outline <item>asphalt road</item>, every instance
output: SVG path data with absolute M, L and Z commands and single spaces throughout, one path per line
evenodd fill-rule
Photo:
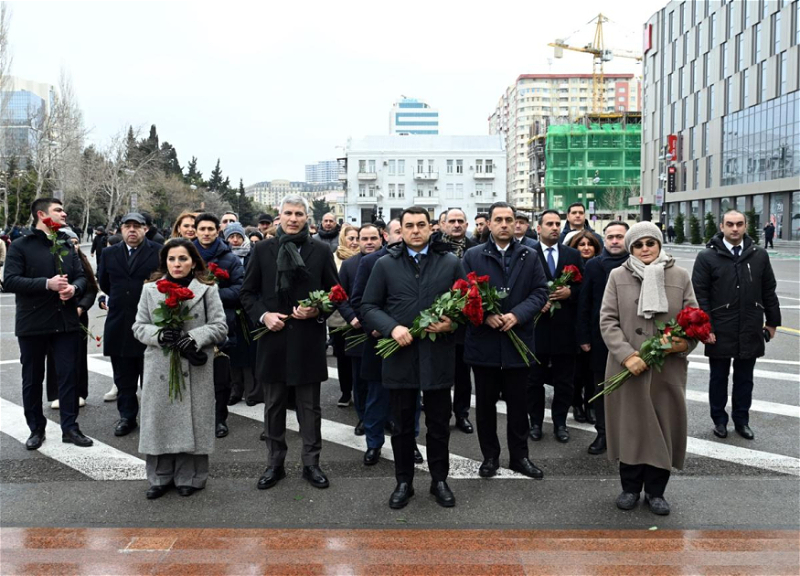
M 592 427 L 567 420 L 573 437 L 567 445 L 556 443 L 548 417 L 543 441 L 529 444 L 531 459 L 546 472 L 544 481 L 533 481 L 508 472 L 489 480 L 476 476 L 481 457 L 476 436 L 451 429 L 451 485 L 458 501 L 454 509 L 441 509 L 427 493 L 429 477 L 424 466 L 418 470 L 416 498 L 402 511 L 391 511 L 386 504 L 395 482 L 388 438 L 379 465 L 363 466 L 364 439 L 351 433 L 357 419 L 353 408 L 337 408 L 338 383 L 332 379 L 322 385 L 323 435 L 322 465 L 331 479 L 331 488 L 320 492 L 301 479 L 299 434 L 289 432 L 288 478 L 269 491 L 256 491 L 256 482 L 266 463 L 266 448 L 257 440 L 262 426 L 262 405 L 250 408 L 239 403 L 229 418 L 231 435 L 218 441 L 211 462 L 211 476 L 206 489 L 187 499 L 172 493 L 157 501 L 146 501 L 143 458 L 138 452 L 138 432 L 119 439 L 112 434 L 117 415 L 115 404 L 101 400 L 112 383 L 110 362 L 96 350 L 90 350 L 90 395 L 78 421 L 83 431 L 97 441 L 94 448 L 82 449 L 60 443 L 57 412 L 45 404 L 45 414 L 52 422 L 43 449 L 29 453 L 23 444 L 28 432 L 22 412 L 19 352 L 13 333 L 14 295 L 0 296 L 0 526 L 62 526 L 105 527 L 129 526 L 361 528 L 365 527 L 474 528 L 597 528 L 753 529 L 800 528 L 800 261 L 796 257 L 774 258 L 784 326 L 758 363 L 751 424 L 757 439 L 747 442 L 731 430 L 726 441 L 713 437 L 706 399 L 708 372 L 701 345 L 690 359 L 688 387 L 689 453 L 684 471 L 674 472 L 666 496 L 674 510 L 668 518 L 656 517 L 642 507 L 624 514 L 616 509 L 613 502 L 620 489 L 616 468 L 602 456 L 589 456 L 585 450 L 595 435 Z M 674 249 L 679 265 L 692 268 L 695 251 Z M 103 333 L 99 309 L 91 310 L 93 332 Z M 504 440 L 505 416 L 497 418 L 504 451 L 500 463 L 508 463 Z M 335 360 L 330 356 L 331 375 L 335 377 Z M 424 426 L 419 441 L 424 450 Z

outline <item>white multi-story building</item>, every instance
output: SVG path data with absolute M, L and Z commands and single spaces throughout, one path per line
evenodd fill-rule
M 371 221 L 374 209 L 385 220 L 399 216 L 404 208 L 414 205 L 425 207 L 434 218 L 446 208 L 460 207 L 471 221 L 477 212 L 485 211 L 493 202 L 506 200 L 506 153 L 501 136 L 413 136 L 371 136 L 349 143 L 346 154 L 346 196 L 344 204 L 345 222 L 358 224 Z
M 320 161 L 315 164 L 305 165 L 305 182 L 312 184 L 323 184 L 338 181 L 339 166 L 337 160 L 326 160 Z
M 311 201 L 333 192 L 341 191 L 341 186 L 338 181 L 320 184 L 280 179 L 260 182 L 245 187 L 245 194 L 256 202 L 277 209 L 283 197 L 290 194 L 299 195 Z M 338 162 L 337 164 L 337 175 L 338 173 Z
M 532 134 L 544 132 L 547 125 L 568 123 L 584 116 L 592 111 L 592 74 L 522 74 L 502 95 L 495 110 L 489 118 L 489 134 L 504 134 L 507 154 L 507 189 L 509 201 L 520 208 L 533 209 L 533 194 L 529 186 L 530 173 L 528 147 Z M 637 111 L 641 109 L 641 81 L 632 74 L 607 73 L 605 77 L 606 95 L 606 112 L 618 112 Z
M 390 115 L 390 135 L 439 135 L 439 111 L 422 101 L 412 98 L 404 98 L 394 103 Z

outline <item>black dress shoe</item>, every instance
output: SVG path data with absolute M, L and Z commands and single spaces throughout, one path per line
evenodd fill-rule
M 216 425 L 215 430 L 215 434 L 216 438 L 224 438 L 229 434 L 229 430 L 226 422 L 221 422 Z
M 514 460 L 510 461 L 509 469 L 534 479 L 543 479 L 543 471 L 537 467 L 527 458 L 523 458 L 522 460 Z
M 328 479 L 322 470 L 318 465 L 304 466 L 302 476 L 302 477 L 307 480 L 310 484 L 316 488 L 323 489 L 329 487 L 329 481 Z
M 258 479 L 257 488 L 260 490 L 265 490 L 274 486 L 282 479 L 286 477 L 285 468 L 282 466 L 270 466 L 266 468 L 264 474 Z
M 232 406 L 237 404 L 238 403 L 242 400 L 242 398 L 237 396 L 231 396 L 228 401 L 227 404 L 228 406 Z
M 363 459 L 365 465 L 370 466 L 377 464 L 380 460 L 381 450 L 380 448 L 369 448 L 366 452 Z
M 421 453 L 417 447 L 415 445 L 414 452 L 414 460 L 415 464 L 420 464 L 424 463 L 424 459 Z
M 455 498 L 453 493 L 445 481 L 434 482 L 431 482 L 430 493 L 435 496 L 437 504 L 443 507 L 455 507 Z
M 585 412 L 581 406 L 573 406 L 573 416 L 576 422 L 585 423 L 587 420 Z
M 754 440 L 754 434 L 748 425 L 736 425 L 735 430 L 740 436 L 748 440 Z
M 532 424 L 530 428 L 529 435 L 532 440 L 537 441 L 542 440 L 542 430 L 541 425 L 536 424 Z
M 630 510 L 634 508 L 640 498 L 640 494 L 636 493 L 632 493 L 623 491 L 616 499 L 616 505 L 619 509 L 624 510 Z
M 456 427 L 460 430 L 466 434 L 473 434 L 474 430 L 473 426 L 467 417 L 456 417 Z
M 586 411 L 586 419 L 587 423 L 592 424 L 596 424 L 596 413 L 595 409 L 590 407 Z
M 497 458 L 486 458 L 482 463 L 479 468 L 479 477 L 487 478 L 495 476 L 499 467 L 499 462 Z
M 137 421 L 125 418 L 121 418 L 117 423 L 114 430 L 114 435 L 119 437 L 128 435 L 138 427 Z
M 561 443 L 567 443 L 570 437 L 569 432 L 566 426 L 558 426 L 555 431 L 554 434 L 557 440 Z
M 255 400 L 250 399 L 246 399 L 245 402 L 245 404 L 249 407 L 255 406 L 258 402 Z
M 93 440 L 84 435 L 79 428 L 75 428 L 62 432 L 62 443 L 71 443 L 79 447 L 91 447 L 93 444 Z
M 176 488 L 180 496 L 186 497 L 190 496 L 200 489 L 190 486 L 181 486 Z
M 365 435 L 365 427 L 363 421 L 360 420 L 356 426 L 354 430 L 354 434 L 357 436 L 361 436 Z
M 264 431 L 263 430 L 260 434 L 259 439 L 260 441 L 265 442 L 267 439 L 266 432 Z
M 728 434 L 726 425 L 722 424 L 715 424 L 713 431 L 714 435 L 720 438 L 726 438 Z
M 594 441 L 589 445 L 587 452 L 592 455 L 599 455 L 605 453 L 607 450 L 607 445 L 606 436 L 598 434 Z
M 157 499 L 161 497 L 169 491 L 173 484 L 168 484 L 166 485 L 154 485 L 149 488 L 146 492 L 146 498 L 149 500 L 153 500 Z
M 46 437 L 44 429 L 40 429 L 32 432 L 27 440 L 25 445 L 27 450 L 36 450 L 40 448 L 42 444 Z
M 406 506 L 410 500 L 414 495 L 414 488 L 408 483 L 402 482 L 397 484 L 397 485 L 390 497 L 389 503 L 389 507 L 393 509 L 400 509 Z

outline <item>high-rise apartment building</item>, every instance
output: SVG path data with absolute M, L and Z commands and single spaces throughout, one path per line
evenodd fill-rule
M 530 210 L 541 207 L 534 206 L 534 195 L 529 185 L 530 174 L 528 148 L 531 135 L 538 133 L 543 133 L 548 125 L 570 123 L 591 112 L 592 100 L 592 74 L 522 74 L 502 95 L 495 110 L 488 119 L 490 134 L 504 134 L 507 156 L 507 190 L 509 201 L 521 208 Z M 626 112 L 641 109 L 641 81 L 632 74 L 617 74 L 609 73 L 605 75 L 606 101 L 606 112 Z
M 12 157 L 16 157 L 20 165 L 30 156 L 31 150 L 35 148 L 41 127 L 50 112 L 55 100 L 55 88 L 50 84 L 31 81 L 15 77 L 8 77 L 6 87 L 0 94 L 0 150 L 4 164 Z
M 753 210 L 758 231 L 770 220 L 776 227 L 776 238 L 800 241 L 800 12 L 800 2 L 783 0 L 749 0 L 732 2 L 708 2 L 670 1 L 645 24 L 644 103 L 642 138 L 642 192 L 644 203 L 657 204 L 657 189 L 667 190 L 660 216 L 652 219 L 673 223 L 678 213 L 684 214 L 687 222 L 692 215 L 702 222 L 709 211 L 718 223 L 726 209 Z M 670 193 L 663 158 L 671 140 L 675 144 L 675 192 Z
M 305 182 L 312 184 L 322 184 L 338 181 L 339 165 L 336 160 L 326 160 L 320 161 L 315 164 L 305 165 Z
M 426 103 L 416 99 L 403 97 L 402 99 L 394 103 L 390 115 L 390 134 L 417 135 L 439 135 L 439 112 Z

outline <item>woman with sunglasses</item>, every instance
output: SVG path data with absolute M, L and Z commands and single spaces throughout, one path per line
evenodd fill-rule
M 644 488 L 645 502 L 654 514 L 668 515 L 671 509 L 663 496 L 672 468 L 683 469 L 687 440 L 687 413 L 685 397 L 688 355 L 697 343 L 673 336 L 666 360 L 661 372 L 649 368 L 639 356 L 639 350 L 644 341 L 658 334 L 657 322 L 665 323 L 671 320 L 686 306 L 696 307 L 697 303 L 689 274 L 686 270 L 676 265 L 674 258 L 663 251 L 663 237 L 658 227 L 650 222 L 640 222 L 631 227 L 624 240 L 631 258 L 610 273 L 600 312 L 600 329 L 609 351 L 606 372 L 607 379 L 626 367 L 634 376 L 619 389 L 598 401 L 605 401 L 606 432 L 609 458 L 612 462 L 618 460 L 622 490 L 616 501 L 617 507 L 623 510 L 634 509 Z

